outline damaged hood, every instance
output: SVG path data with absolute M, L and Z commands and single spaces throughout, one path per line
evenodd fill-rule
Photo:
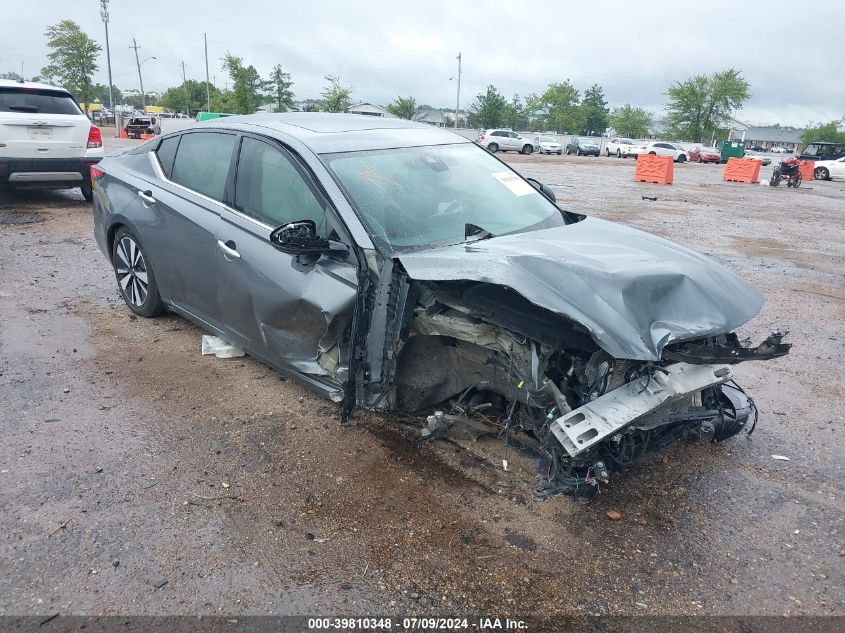
M 580 222 L 562 227 L 397 255 L 411 279 L 431 281 L 477 281 L 509 287 L 536 305 L 562 315 L 585 326 L 600 347 L 617 359 L 657 360 L 668 343 L 730 332 L 759 313 L 764 299 L 753 288 L 728 269 L 709 258 L 672 242 L 622 225 L 594 218 L 587 218 Z

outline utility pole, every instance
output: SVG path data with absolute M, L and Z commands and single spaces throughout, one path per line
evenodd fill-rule
M 209 74 L 208 57 L 207 34 L 204 33 L 204 46 L 205 58 L 206 80 L 207 102 L 207 111 L 211 112 L 210 103 L 210 91 Z
M 145 111 L 146 104 L 145 99 L 145 94 L 143 85 L 143 81 L 141 71 L 141 65 L 139 60 L 138 51 L 141 47 L 137 45 L 135 38 L 133 36 L 133 45 L 129 48 L 133 48 L 135 53 L 137 69 L 139 78 L 140 88 L 141 94 L 142 112 Z
M 186 65 L 184 61 L 182 61 L 181 64 L 183 80 L 183 88 L 185 89 L 186 101 L 187 104 L 186 115 L 190 117 L 190 97 L 186 85 L 186 78 L 185 67 Z
M 105 35 L 107 59 L 108 79 L 109 107 L 114 115 L 114 102 L 113 95 L 112 74 L 110 58 L 110 52 L 108 26 L 109 22 L 108 4 L 110 0 L 100 0 L 101 6 L 101 17 L 105 26 Z M 117 131 L 117 123 L 115 126 Z
M 462 54 L 459 52 L 457 56 L 458 63 L 457 86 L 457 96 L 455 114 L 455 123 L 454 127 L 458 129 L 459 123 L 460 92 L 461 87 L 462 59 Z

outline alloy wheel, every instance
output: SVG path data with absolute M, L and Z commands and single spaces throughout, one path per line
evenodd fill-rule
M 134 306 L 139 307 L 143 305 L 147 298 L 149 281 L 145 258 L 138 244 L 130 236 L 123 236 L 118 243 L 115 252 L 115 269 L 121 290 L 127 300 Z

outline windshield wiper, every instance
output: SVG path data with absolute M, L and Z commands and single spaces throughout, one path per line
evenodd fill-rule
M 473 238 L 471 241 L 478 241 L 495 237 L 493 234 L 479 226 L 471 223 L 465 223 L 465 241 L 469 241 Z
M 26 112 L 31 112 L 33 113 L 41 111 L 37 106 L 25 105 L 11 105 L 7 107 L 10 110 L 14 110 Z

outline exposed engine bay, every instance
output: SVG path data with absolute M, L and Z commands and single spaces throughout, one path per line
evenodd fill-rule
M 372 408 L 408 412 L 432 412 L 422 435 L 432 438 L 442 437 L 455 424 L 481 425 L 506 438 L 522 435 L 537 452 L 539 481 L 535 496 L 538 500 L 563 491 L 590 498 L 597 492 L 599 483 L 637 463 L 646 454 L 690 434 L 720 442 L 756 425 L 757 410 L 752 399 L 733 380 L 732 365 L 747 360 L 763 360 L 787 355 L 790 345 L 782 343 L 783 334 L 776 332 L 755 348 L 730 333 L 665 345 L 660 360 L 630 360 L 611 357 L 583 325 L 534 304 L 507 287 L 486 283 L 461 281 L 430 282 L 410 280 L 398 264 L 381 274 L 383 282 L 377 290 L 367 342 L 367 380 L 359 383 L 358 402 Z

